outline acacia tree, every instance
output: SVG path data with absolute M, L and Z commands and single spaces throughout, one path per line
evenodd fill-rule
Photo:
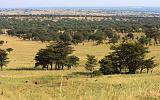
M 97 60 L 94 55 L 87 55 L 87 61 L 85 65 L 86 70 L 88 70 L 92 72 L 93 72 L 95 67 L 96 67 L 97 63 Z
M 153 59 L 153 58 L 146 60 L 145 59 L 145 58 L 146 53 L 149 53 L 148 48 L 138 43 L 124 43 L 126 44 L 121 44 L 117 46 L 111 48 L 111 50 L 114 50 L 111 54 L 107 56 L 100 61 L 100 68 L 101 66 L 100 70 L 105 74 L 120 73 L 124 71 L 126 72 L 124 73 L 135 74 L 138 69 L 142 68 L 142 67 L 147 69 L 148 67 L 148 70 L 154 67 L 152 66 L 155 66 L 155 63 Z M 144 67 L 144 63 L 145 61 L 145 66 Z M 111 72 L 108 72 L 109 71 Z
M 149 53 L 148 48 L 145 47 L 137 43 L 131 44 L 133 43 L 129 43 L 127 44 L 122 44 L 116 48 L 115 47 L 115 51 L 120 58 L 123 59 L 123 65 L 127 67 L 129 71 L 129 73 L 135 73 L 138 68 L 139 68 L 141 63 L 144 59 L 146 53 Z
M 39 50 L 40 51 L 36 54 L 35 58 L 36 62 L 35 64 L 35 68 L 40 65 L 42 66 L 42 69 L 47 68 L 48 70 L 48 66 L 50 63 L 51 67 L 52 70 L 52 58 L 50 54 L 51 51 L 48 49 L 43 49 Z
M 143 70 L 146 69 L 148 74 L 149 70 L 151 70 L 151 74 L 152 72 L 154 67 L 157 67 L 155 66 L 159 65 L 154 62 L 154 57 L 150 58 L 145 60 L 144 61 L 140 69 L 141 74 Z
M 1 49 L 0 50 L 0 62 L 1 72 L 3 70 L 3 66 L 7 66 L 5 65 L 8 63 L 7 59 L 8 61 L 7 55 L 8 55 L 6 51 Z
M 73 53 L 74 49 L 73 51 L 73 47 L 70 46 L 71 44 L 67 42 L 58 42 L 53 44 L 49 45 L 51 46 L 46 47 L 51 50 L 50 55 L 52 56 L 52 60 L 55 64 L 55 69 L 59 69 L 58 70 L 62 69 L 62 71 L 65 65 L 65 62 L 68 55 Z
M 113 74 L 114 73 L 114 69 L 113 71 L 114 67 L 111 60 L 107 58 L 105 58 L 100 61 L 99 62 L 101 67 L 100 70 L 104 75 L 109 74 Z
M 57 71 L 57 69 L 59 70 L 64 68 L 66 60 L 69 54 L 72 54 L 73 50 L 74 52 L 73 47 L 70 46 L 70 43 L 62 42 L 56 42 L 54 43 L 53 43 L 46 47 L 48 48 L 44 49 L 41 49 L 37 54 L 35 58 L 36 62 L 44 67 L 48 66 L 49 65 L 51 66 L 51 70 L 52 68 L 53 63 L 55 64 L 55 68 Z
M 65 66 L 67 66 L 69 71 L 69 68 L 70 70 L 72 66 L 76 66 L 79 65 L 78 60 L 79 62 L 79 58 L 77 56 L 71 55 L 73 56 L 68 56 L 65 61 Z
M 120 58 L 114 53 L 111 54 L 107 56 L 106 55 L 104 59 L 103 57 L 103 59 L 99 61 L 100 65 L 100 71 L 104 74 L 115 74 L 116 72 L 116 74 L 121 72 L 124 68 L 122 65 L 123 65 L 122 62 L 123 64 L 123 60 Z
M 158 41 L 160 41 L 160 33 L 159 28 L 151 26 L 146 26 L 144 30 L 145 34 L 147 38 L 151 38 L 154 39 L 154 43 L 157 44 L 158 44 Z

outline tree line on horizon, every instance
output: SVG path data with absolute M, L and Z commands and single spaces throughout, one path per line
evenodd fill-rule
M 127 36 L 128 34 L 137 32 L 141 32 L 145 33 L 145 37 L 142 38 L 145 39 L 143 38 L 147 39 L 142 42 L 146 41 L 146 40 L 150 42 L 153 38 L 155 44 L 156 44 L 160 43 L 160 30 L 159 32 L 160 26 L 160 18 L 134 17 L 112 17 L 112 19 L 96 21 L 96 20 L 92 21 L 88 20 L 84 20 L 66 19 L 62 19 L 55 22 L 56 21 L 48 20 L 30 20 L 28 19 L 22 20 L 14 18 L 9 19 L 0 17 L 0 29 L 8 29 L 8 34 L 11 36 L 16 36 L 25 40 L 40 41 L 44 42 L 48 41 L 61 41 L 65 42 L 69 41 L 75 44 L 82 43 L 80 42 L 87 41 L 96 41 L 98 45 L 100 43 L 101 43 L 106 40 L 108 40 L 114 43 L 118 40 L 120 36 L 116 33 L 123 33 Z M 127 37 L 123 37 L 124 41 Z M 1 30 L 0 33 L 4 33 Z

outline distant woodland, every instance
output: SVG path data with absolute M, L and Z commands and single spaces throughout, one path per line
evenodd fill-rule
M 160 22 L 160 18 L 154 17 L 113 17 L 109 19 L 104 19 L 99 21 L 95 20 L 89 20 L 85 19 L 81 20 L 71 19 L 63 19 L 55 21 L 50 20 L 32 19 L 27 19 L 23 20 L 19 18 L 13 17 L 14 18 L 9 18 L 1 17 L 0 20 L 0 29 L 8 29 L 8 34 L 12 36 L 16 36 L 25 39 L 23 40 L 43 41 L 41 42 L 52 41 L 70 41 L 76 44 L 81 42 L 84 41 L 90 41 L 90 40 L 94 41 L 98 41 L 100 42 L 104 40 L 114 40 L 118 39 L 118 37 L 117 33 L 122 33 L 129 34 L 137 32 L 141 32 L 145 33 L 146 37 L 152 39 L 154 39 L 156 43 L 158 43 L 159 37 Z M 3 31 L 0 32 L 3 33 Z

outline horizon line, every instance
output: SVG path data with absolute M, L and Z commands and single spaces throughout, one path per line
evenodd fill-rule
M 34 8 L 125 8 L 123 7 L 132 8 L 160 8 L 160 6 L 35 6 L 29 7 L 30 6 L 26 7 L 0 7 L 0 9 L 21 9 Z

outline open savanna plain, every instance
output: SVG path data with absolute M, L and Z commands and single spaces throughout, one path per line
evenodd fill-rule
M 31 70 L 34 66 L 34 58 L 39 49 L 44 48 L 49 43 L 44 43 L 32 41 L 24 41 L 15 37 L 11 37 L 7 35 L 0 35 L 0 40 L 9 41 L 0 47 L 1 49 L 10 48 L 14 49 L 8 56 L 10 61 L 8 65 L 4 70 L 0 72 L 0 100 L 151 100 L 160 99 L 160 67 L 158 66 L 154 69 L 153 73 L 145 74 L 147 73 L 132 75 L 109 75 L 90 78 L 90 76 L 88 76 L 84 67 L 86 60 L 86 54 L 91 54 L 96 56 L 99 61 L 102 58 L 110 52 L 110 46 L 105 44 L 94 46 L 92 42 L 76 45 L 78 46 L 73 46 L 75 50 L 74 54 L 80 58 L 80 65 L 69 70 L 65 69 L 65 70 L 58 71 L 52 70 L 53 71 L 47 70 Z M 156 63 L 160 63 L 160 46 L 150 46 L 149 49 L 151 52 L 146 56 L 155 56 Z

